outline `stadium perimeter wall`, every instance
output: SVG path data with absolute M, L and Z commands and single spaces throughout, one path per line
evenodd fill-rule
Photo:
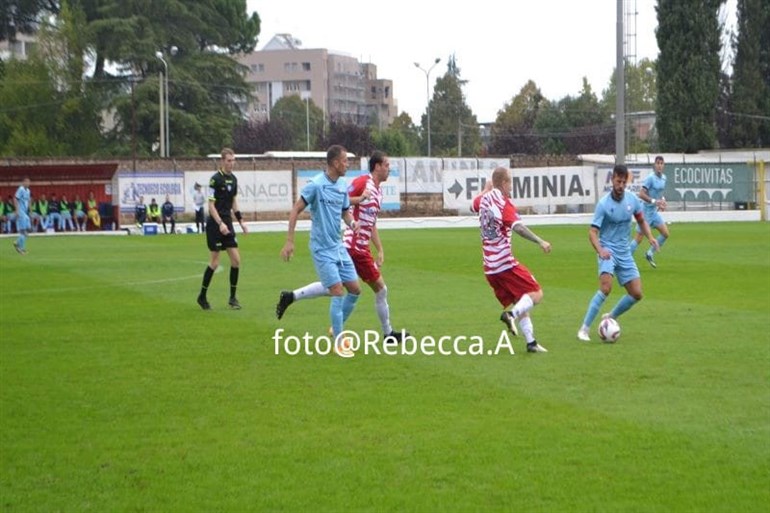
M 391 158 L 392 178 L 384 185 L 391 197 L 393 206 L 382 211 L 383 228 L 387 219 L 417 219 L 440 217 L 463 219 L 471 199 L 481 188 L 491 169 L 499 165 L 511 167 L 514 175 L 514 201 L 522 214 L 539 214 L 527 218 L 530 224 L 551 223 L 554 215 L 559 216 L 557 223 L 580 224 L 582 217 L 590 218 L 596 198 L 607 190 L 611 164 L 593 156 L 582 157 L 511 157 L 483 159 Z M 109 200 L 124 227 L 133 225 L 133 206 L 142 192 L 147 203 L 152 196 L 161 202 L 166 193 L 170 191 L 181 224 L 192 219 L 191 191 L 195 182 L 205 183 L 217 167 L 218 159 L 203 159 L 143 160 L 118 160 L 111 163 L 115 172 L 112 179 L 100 175 L 98 181 L 88 181 L 69 172 L 57 174 L 56 167 L 67 168 L 94 165 L 93 161 L 76 160 L 8 159 L 0 164 L 0 193 L 11 193 L 18 185 L 19 177 L 11 174 L 46 167 L 45 181 L 33 179 L 33 192 L 57 191 L 72 193 L 71 187 L 97 188 L 101 201 Z M 666 219 L 689 219 L 702 215 L 704 221 L 732 216 L 724 212 L 739 208 L 751 212 L 758 207 L 764 212 L 767 177 L 755 179 L 753 167 L 748 161 L 770 157 L 770 151 L 757 155 L 731 155 L 734 166 L 725 162 L 726 157 L 702 157 L 687 169 L 708 172 L 710 176 L 726 178 L 732 183 L 689 183 L 667 193 L 670 208 Z M 266 158 L 262 156 L 239 157 L 237 169 L 241 191 L 239 204 L 249 222 L 286 221 L 288 212 L 307 176 L 325 168 L 325 158 Z M 643 177 L 651 171 L 651 158 L 628 164 L 634 178 L 629 187 L 635 193 Z M 667 155 L 667 173 L 674 182 L 681 166 L 674 163 L 669 170 L 668 163 L 677 160 L 674 155 Z M 350 169 L 366 169 L 366 158 L 351 160 Z M 766 168 L 756 168 L 759 177 Z

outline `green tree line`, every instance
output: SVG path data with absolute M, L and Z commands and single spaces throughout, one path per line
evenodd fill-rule
M 245 0 L 11 0 L 0 7 L 0 38 L 13 39 L 16 33 L 36 31 L 38 43 L 29 60 L 0 62 L 0 156 L 150 156 L 159 154 L 160 88 L 165 67 L 157 52 L 168 64 L 170 143 L 171 157 L 214 153 L 225 144 L 242 153 L 262 153 L 269 150 L 321 150 L 336 142 L 361 155 L 377 147 L 393 155 L 474 156 L 488 155 L 614 153 L 616 77 L 613 71 L 605 88 L 597 94 L 584 77 L 581 90 L 559 99 L 545 98 L 535 81 L 528 81 L 501 107 L 491 125 L 480 126 L 462 91 L 467 82 L 454 55 L 448 56 L 445 73 L 437 78 L 425 112 L 417 122 L 403 112 L 386 128 L 375 118 L 363 123 L 325 117 L 322 107 L 293 95 L 276 101 L 268 121 L 244 120 L 242 110 L 252 92 L 234 55 L 254 50 L 261 29 L 258 13 L 248 14 Z M 691 152 L 705 149 L 770 147 L 770 3 L 762 0 L 738 0 L 738 23 L 725 48 L 720 10 L 726 0 L 657 0 L 659 58 L 625 63 L 626 113 L 656 113 L 656 130 L 643 139 L 634 132 L 633 123 L 627 123 L 627 151 Z

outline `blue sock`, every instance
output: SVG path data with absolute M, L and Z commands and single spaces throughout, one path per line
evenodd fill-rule
M 343 329 L 343 306 L 344 298 L 341 296 L 332 296 L 330 304 L 330 315 L 333 333 L 335 337 L 341 333 Z
M 23 250 L 26 250 L 25 246 L 26 242 L 26 233 L 23 233 L 19 235 L 17 243 L 18 247 Z
M 610 316 L 616 319 L 621 315 L 627 311 L 637 303 L 637 300 L 630 296 L 631 295 L 626 294 L 620 299 L 611 312 Z
M 359 298 L 360 294 L 356 295 L 349 293 L 344 297 L 342 306 L 343 318 L 343 323 L 346 322 L 353 310 Z
M 601 307 L 607 296 L 600 291 L 597 291 L 590 301 L 589 306 L 583 321 L 583 325 L 590 326 L 593 321 L 598 314 Z
M 630 252 L 633 253 L 634 253 L 638 246 L 638 243 L 635 238 L 633 239 L 632 239 L 629 248 L 630 246 Z
M 659 247 L 658 251 L 660 250 L 666 241 L 668 239 L 662 235 L 658 235 L 656 239 L 658 243 Z M 654 252 L 652 246 L 648 251 L 648 252 L 651 256 Z

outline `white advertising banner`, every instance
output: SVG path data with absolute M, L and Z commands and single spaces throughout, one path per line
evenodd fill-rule
M 145 204 L 149 205 L 153 197 L 160 206 L 164 203 L 167 195 L 175 207 L 175 211 L 182 212 L 184 204 L 184 174 L 177 172 L 131 172 L 118 174 L 118 197 L 121 212 L 134 212 L 140 197 L 144 197 Z
M 642 188 L 643 182 L 649 174 L 653 172 L 652 166 L 639 166 L 627 165 L 629 172 L 629 179 L 627 180 L 626 189 L 637 195 Z M 597 171 L 598 192 L 599 198 L 612 189 L 612 177 L 613 167 L 600 167 Z
M 517 207 L 535 207 L 565 205 L 577 205 L 595 202 L 594 185 L 594 168 L 590 166 L 575 166 L 573 167 L 538 168 L 516 168 L 511 170 L 512 178 L 511 199 Z M 459 170 L 455 171 L 445 171 L 443 186 L 444 209 L 456 209 L 461 213 L 468 213 L 473 198 L 482 190 L 486 181 L 492 175 L 490 170 Z
M 391 172 L 394 168 L 394 160 L 396 160 L 395 167 L 399 172 L 400 177 L 399 184 L 399 192 L 404 193 L 440 193 L 442 190 L 442 172 L 443 170 L 442 159 L 438 158 L 407 158 L 391 159 Z
M 287 212 L 291 210 L 292 202 L 292 172 L 288 169 L 278 171 L 234 171 L 238 181 L 238 206 L 242 212 Z M 208 184 L 214 172 L 187 171 L 185 175 L 185 212 L 194 212 L 193 196 L 195 183 L 201 184 L 203 193 L 208 196 Z
M 510 162 L 507 158 L 434 158 L 423 157 L 413 158 L 389 157 L 391 172 L 398 171 L 399 179 L 399 193 L 443 193 L 443 173 L 450 170 L 469 170 L 484 169 L 491 170 L 499 166 L 509 166 Z M 361 157 L 361 169 L 368 169 L 368 157 Z

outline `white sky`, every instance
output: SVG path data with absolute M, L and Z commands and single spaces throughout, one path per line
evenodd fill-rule
M 467 81 L 464 90 L 466 101 L 481 123 L 494 121 L 499 110 L 514 97 L 529 79 L 533 79 L 546 97 L 552 100 L 579 93 L 585 76 L 598 97 L 607 86 L 616 62 L 616 0 L 478 0 L 463 3 L 416 0 L 394 0 L 372 3 L 359 0 L 247 0 L 249 12 L 257 11 L 261 19 L 261 31 L 257 47 L 259 51 L 276 33 L 289 33 L 302 42 L 302 48 L 325 48 L 347 54 L 377 65 L 378 78 L 392 79 L 399 112 L 406 111 L 418 125 L 426 106 L 426 75 L 414 66 L 415 61 L 427 70 L 437 56 L 442 60 L 430 73 L 430 94 L 437 78 L 445 73 L 448 57 L 454 54 L 463 79 Z M 636 58 L 656 58 L 658 51 L 655 35 L 657 0 L 625 0 L 627 12 L 637 12 L 634 28 L 632 16 L 626 30 L 628 34 L 636 32 Z M 734 19 L 737 0 L 727 0 L 728 24 Z M 635 53 L 631 37 L 630 53 Z

